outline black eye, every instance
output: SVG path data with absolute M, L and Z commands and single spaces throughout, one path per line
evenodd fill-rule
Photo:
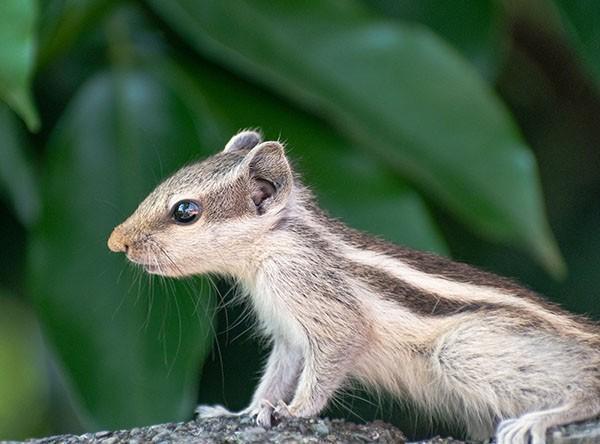
M 192 200 L 182 200 L 174 205 L 172 212 L 172 216 L 175 222 L 181 224 L 189 224 L 195 222 L 199 218 L 201 211 L 201 207 L 200 203 Z

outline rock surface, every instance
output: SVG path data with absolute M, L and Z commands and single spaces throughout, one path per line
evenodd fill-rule
M 171 423 L 111 432 L 106 431 L 81 435 L 63 435 L 39 439 L 28 440 L 27 443 L 44 444 L 63 443 L 68 444 L 91 443 L 114 444 L 126 442 L 131 444 L 154 443 L 276 443 L 355 443 L 359 444 L 370 443 L 405 443 L 405 438 L 401 431 L 393 426 L 380 421 L 364 424 L 357 424 L 340 420 L 333 420 L 317 418 L 304 419 L 298 418 L 287 420 L 268 430 L 257 426 L 250 417 L 228 417 L 198 420 L 179 423 Z M 548 444 L 600 444 L 600 421 L 593 421 L 554 429 L 548 432 Z M 437 438 L 419 442 L 425 444 L 458 444 L 463 442 L 449 438 Z
M 112 432 L 100 432 L 81 435 L 64 435 L 28 441 L 28 443 L 45 444 L 63 443 L 67 444 L 88 443 L 114 444 L 124 442 L 132 444 L 153 443 L 277 443 L 388 443 L 404 443 L 404 435 L 395 427 L 380 421 L 360 425 L 349 422 L 317 418 L 303 419 L 297 418 L 287 420 L 268 430 L 256 425 L 251 417 L 225 417 L 197 420 L 180 423 L 172 423 Z
M 582 423 L 573 424 L 563 427 L 559 427 L 548 432 L 548 444 L 600 444 L 600 419 L 593 421 L 589 421 Z

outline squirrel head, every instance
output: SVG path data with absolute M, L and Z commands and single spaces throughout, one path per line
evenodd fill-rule
M 232 267 L 260 250 L 260 242 L 283 216 L 289 204 L 294 181 L 292 171 L 281 143 L 274 141 L 263 142 L 260 133 L 253 131 L 242 131 L 231 138 L 222 152 L 199 162 L 184 167 L 163 182 L 145 198 L 132 215 L 114 229 L 108 240 L 108 246 L 112 251 L 125 253 L 129 260 L 144 267 L 150 273 L 168 276 L 182 276 L 207 273 L 221 273 L 230 274 Z

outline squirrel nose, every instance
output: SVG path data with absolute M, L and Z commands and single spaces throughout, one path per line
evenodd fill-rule
M 108 247 L 111 251 L 116 252 L 120 252 L 127 253 L 129 246 L 124 236 L 120 227 L 116 227 L 111 234 L 108 240 Z

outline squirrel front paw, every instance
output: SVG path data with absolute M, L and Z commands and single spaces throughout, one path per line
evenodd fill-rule
M 294 413 L 286 403 L 281 400 L 280 400 L 274 408 L 273 412 L 273 416 L 278 420 L 282 419 L 283 418 L 287 418 L 296 416 Z
M 287 404 L 281 400 L 274 404 L 265 399 L 256 405 L 251 405 L 239 412 L 232 412 L 220 405 L 199 405 L 195 410 L 196 417 L 201 418 L 212 418 L 226 416 L 235 416 L 248 415 L 254 418 L 258 425 L 269 429 L 272 425 L 273 419 L 278 420 L 286 417 L 290 417 L 294 416 Z
M 281 400 L 274 404 L 267 399 L 263 399 L 256 405 L 252 405 L 247 408 L 241 413 L 249 415 L 255 418 L 256 424 L 265 428 L 270 428 L 273 424 L 273 420 L 278 421 L 285 417 L 289 417 L 294 416 L 285 402 Z
M 259 403 L 253 404 L 248 407 L 241 412 L 240 413 L 248 415 L 255 418 L 256 424 L 265 428 L 270 428 L 272 425 L 273 413 L 275 406 L 269 401 L 263 398 Z
M 267 428 L 270 428 L 272 425 L 273 413 L 274 409 L 272 403 L 263 401 L 260 406 L 256 411 L 255 418 L 257 425 Z

